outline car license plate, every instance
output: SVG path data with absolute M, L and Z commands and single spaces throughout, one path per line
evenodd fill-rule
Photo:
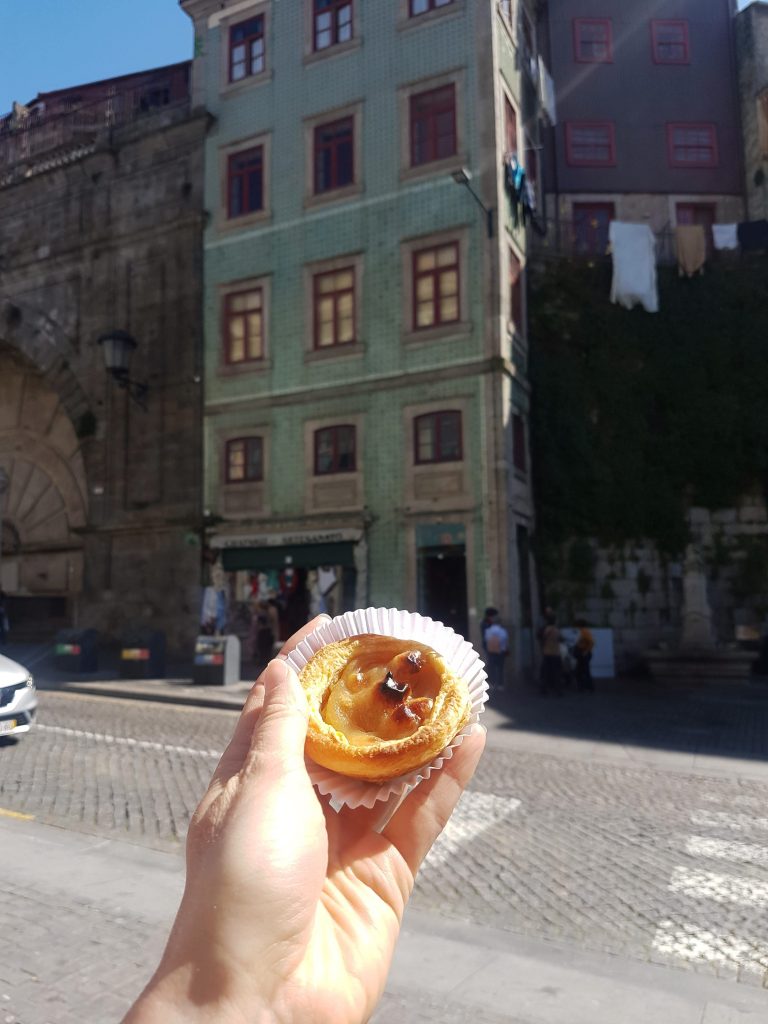
M 8 720 L 0 721 L 0 735 L 12 731 L 17 725 L 17 720 L 13 719 Z

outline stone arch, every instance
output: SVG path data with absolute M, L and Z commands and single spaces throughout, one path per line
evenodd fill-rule
M 36 368 L 57 395 L 73 423 L 78 423 L 90 410 L 90 402 L 73 368 L 78 356 L 65 328 L 58 320 L 55 311 L 47 312 L 20 298 L 0 294 L 0 356 L 4 353 L 16 354 L 29 366 Z
M 79 440 L 65 404 L 42 373 L 36 371 L 24 360 L 12 355 L 7 348 L 0 348 L 0 464 L 8 476 L 9 486 L 2 500 L 2 519 L 19 538 L 18 551 L 3 553 L 0 570 L 3 586 L 12 595 L 31 597 L 50 595 L 73 597 L 81 591 L 83 582 L 83 540 L 80 532 L 88 523 L 88 493 L 86 471 Z

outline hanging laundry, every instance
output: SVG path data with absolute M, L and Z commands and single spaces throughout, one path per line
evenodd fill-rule
M 738 225 L 734 223 L 727 224 L 712 224 L 714 248 L 718 250 L 730 250 L 739 248 L 738 233 Z
M 509 195 L 512 208 L 514 227 L 519 227 L 522 213 L 524 219 L 523 205 L 526 191 L 526 173 L 519 161 L 516 153 L 511 153 L 506 156 L 504 163 L 505 179 L 505 186 Z
M 658 299 L 656 265 L 656 244 L 654 235 L 648 225 L 616 221 L 610 221 L 609 234 L 613 263 L 613 276 L 610 300 L 629 309 L 640 303 L 648 312 L 658 312 Z
M 751 251 L 768 250 L 768 220 L 761 220 L 740 223 L 737 229 L 738 239 L 743 251 Z
M 675 230 L 676 251 L 679 275 L 690 277 L 703 273 L 706 259 L 706 237 L 704 227 L 699 224 L 690 224 L 688 225 L 678 225 Z

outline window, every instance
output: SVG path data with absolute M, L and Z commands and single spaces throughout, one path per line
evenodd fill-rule
M 347 117 L 335 122 L 316 127 L 314 134 L 314 191 L 316 195 L 354 184 L 354 130 L 352 117 Z
M 598 63 L 611 63 L 613 58 L 612 51 L 612 24 L 610 19 L 594 19 L 578 18 L 573 21 L 574 37 L 574 57 L 577 62 Z
M 410 12 L 411 17 L 417 16 L 431 11 L 445 7 L 451 4 L 454 0 L 409 0 Z
M 230 155 L 228 161 L 228 217 L 232 218 L 263 210 L 263 147 L 260 146 Z
M 718 154 L 716 129 L 713 124 L 691 124 L 679 123 L 667 125 L 668 157 L 670 166 L 682 168 L 704 168 L 717 166 Z
M 425 414 L 414 419 L 414 456 L 416 464 L 423 464 L 462 461 L 462 426 L 461 411 L 441 411 Z
M 413 252 L 413 296 L 414 328 L 418 330 L 458 322 L 460 318 L 459 287 L 459 246 L 457 241 L 442 245 Z
M 263 480 L 263 439 L 259 437 L 246 437 L 228 441 L 226 445 L 226 483 L 238 483 L 257 482 Z
M 513 466 L 520 474 L 525 474 L 527 470 L 526 433 L 525 421 L 522 415 L 518 413 L 514 413 L 512 422 L 513 430 Z
M 522 333 L 523 323 L 522 290 L 523 286 L 522 265 L 520 260 L 510 248 L 509 255 L 509 311 L 510 321 L 518 332 Z
M 506 95 L 504 98 L 504 120 L 505 142 L 505 154 L 517 153 L 518 144 L 517 137 L 517 115 L 514 107 Z
M 315 274 L 313 278 L 314 340 L 314 349 L 325 349 L 333 346 L 351 344 L 355 343 L 355 267 L 347 267 L 342 269 Z
M 260 15 L 230 27 L 229 33 L 229 82 L 236 82 L 262 73 L 265 69 L 264 15 Z
M 356 471 L 356 431 L 354 425 L 340 425 L 319 429 L 314 432 L 314 469 L 315 475 L 325 475 L 337 473 L 352 472 Z
M 654 62 L 658 64 L 688 64 L 690 60 L 688 22 L 683 20 L 652 20 L 651 24 L 653 55 Z
M 611 203 L 573 203 L 573 214 L 574 252 L 578 255 L 605 255 L 608 247 L 610 222 L 615 219 L 615 205 Z
M 454 156 L 457 151 L 455 88 L 454 83 L 410 97 L 410 107 L 411 166 L 417 166 Z
M 605 167 L 614 166 L 616 162 L 614 122 L 567 122 L 566 127 L 566 150 L 568 163 L 572 166 L 595 167 Z
M 321 51 L 338 44 L 350 41 L 353 37 L 352 0 L 313 0 L 313 39 L 315 52 Z
M 261 288 L 228 294 L 224 300 L 224 335 L 225 359 L 228 364 L 235 364 L 262 359 L 264 355 L 264 313 L 263 292 Z

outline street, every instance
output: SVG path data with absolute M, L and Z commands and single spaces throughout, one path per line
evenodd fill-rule
M 419 875 L 402 946 L 424 960 L 422 973 L 434 975 L 432 991 L 410 992 L 414 967 L 398 961 L 376 1021 L 413 1023 L 464 1019 L 466 999 L 480 1021 L 582 1021 L 573 980 L 578 977 L 601 980 L 607 1014 L 617 997 L 610 989 L 619 983 L 686 990 L 651 1018 L 667 1023 L 756 1019 L 768 978 L 768 769 L 756 750 L 768 704 L 762 691 L 730 696 L 712 688 L 701 694 L 685 690 L 665 702 L 664 750 L 643 737 L 662 711 L 655 698 L 605 692 L 547 703 L 522 695 L 517 713 L 505 705 L 488 712 L 489 747 L 471 787 Z M 42 691 L 38 726 L 31 735 L 0 747 L 0 881 L 6 925 L 0 945 L 0 1020 L 6 1024 L 57 1024 L 118 1020 L 156 963 L 181 889 L 185 827 L 235 722 L 232 711 Z M 534 967 L 570 978 L 539 986 L 527 1002 L 507 996 Z M 469 950 L 473 964 L 458 996 L 447 983 L 458 976 L 444 950 Z M 508 956 L 511 976 L 478 986 L 474 974 L 499 954 Z M 602 1017 L 596 1003 L 583 1019 L 629 1021 L 630 1010 Z M 724 1007 L 691 1017 L 694 994 L 703 1007 Z M 657 981 L 639 980 L 638 971 L 656 972 Z M 634 720 L 637 745 L 625 734 Z

